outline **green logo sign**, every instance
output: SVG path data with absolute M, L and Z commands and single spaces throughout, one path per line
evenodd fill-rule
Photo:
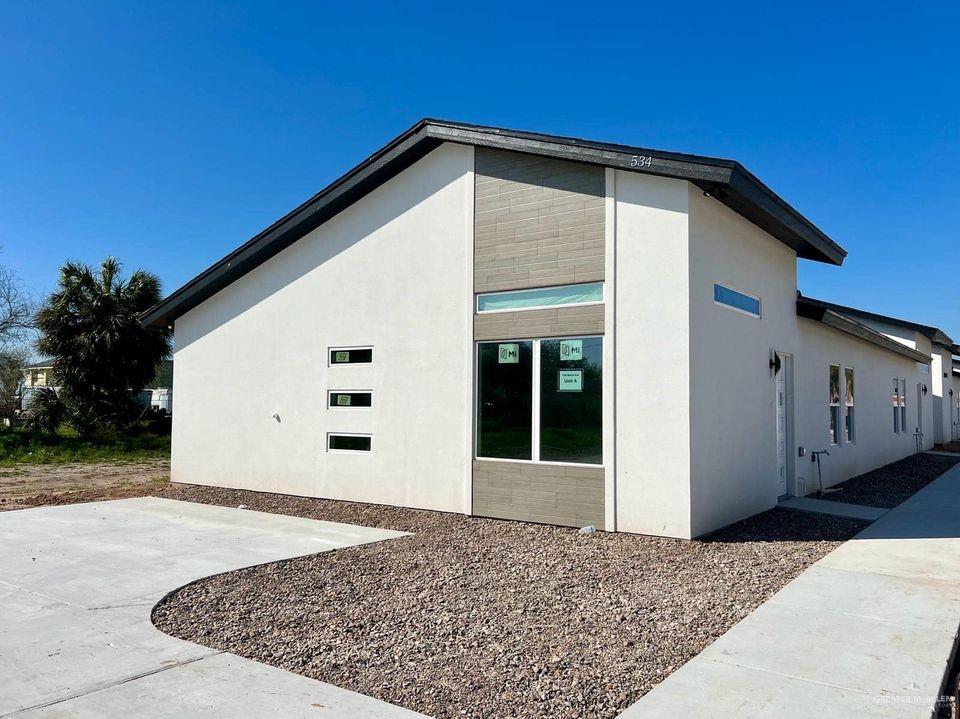
M 583 388 L 583 370 L 558 370 L 558 392 L 582 392 Z
M 583 360 L 583 340 L 564 340 L 560 342 L 560 357 L 561 361 Z
M 350 406 L 352 397 L 348 394 L 338 394 L 336 402 L 338 406 Z
M 509 344 L 502 344 L 498 345 L 498 360 L 499 364 L 517 364 L 519 361 L 519 343 L 511 343 Z
M 349 351 L 336 351 L 335 354 L 335 363 L 345 363 L 349 362 L 350 356 Z

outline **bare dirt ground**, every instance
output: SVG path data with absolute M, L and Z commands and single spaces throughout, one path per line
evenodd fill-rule
M 155 626 L 174 636 L 231 652 L 444 719 L 587 719 L 611 719 L 818 559 L 865 526 L 862 522 L 774 509 L 695 542 L 603 532 L 583 536 L 573 529 L 397 508 L 184 485 L 168 485 L 160 496 L 412 532 L 409 537 L 269 564 L 207 578 L 176 591 L 154 609 Z
M 0 467 L 0 511 L 20 509 L 45 505 L 57 505 L 156 494 L 169 480 L 169 460 L 153 460 L 148 462 L 128 464 L 94 463 L 42 464 L 20 464 L 13 467 Z

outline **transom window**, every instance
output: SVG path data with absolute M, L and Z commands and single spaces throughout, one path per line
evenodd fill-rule
M 714 283 L 714 300 L 716 304 L 722 305 L 739 311 L 758 318 L 761 316 L 761 306 L 760 299 L 717 283 Z
M 560 307 L 565 306 L 602 303 L 604 298 L 604 282 L 594 282 L 561 286 L 479 294 L 476 299 L 476 308 L 478 313 Z
M 478 343 L 477 432 L 477 457 L 485 458 L 602 465 L 602 336 Z

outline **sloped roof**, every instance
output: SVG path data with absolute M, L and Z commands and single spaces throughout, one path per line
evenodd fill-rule
M 876 346 L 915 361 L 928 364 L 932 361 L 929 356 L 906 346 L 867 326 L 831 307 L 827 303 L 802 296 L 798 293 L 796 307 L 798 316 L 819 322 L 834 329 L 872 344 Z
M 807 302 L 812 303 L 850 317 L 877 321 L 911 330 L 924 335 L 933 343 L 949 349 L 955 354 L 960 354 L 960 349 L 948 335 L 938 328 L 863 310 L 809 298 L 804 298 Z
M 180 316 L 271 257 L 399 173 L 444 142 L 502 149 L 690 181 L 807 259 L 840 265 L 847 252 L 736 161 L 571 138 L 431 119 L 423 119 L 281 219 L 182 286 L 141 317 L 145 325 L 167 326 Z

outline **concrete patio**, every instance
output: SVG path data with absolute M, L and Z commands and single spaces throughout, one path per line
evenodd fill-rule
M 133 716 L 154 718 L 259 716 L 410 719 L 421 715 L 343 689 L 165 635 L 151 625 L 150 610 L 167 592 L 198 578 L 251 565 L 400 537 L 399 532 L 157 498 L 133 499 L 13 511 L 0 515 L 0 717 L 90 717 Z
M 958 465 L 826 556 L 623 713 L 623 719 L 674 716 L 714 718 L 775 717 L 779 719 L 854 719 L 870 717 L 930 718 L 934 713 L 960 626 L 960 469 Z

